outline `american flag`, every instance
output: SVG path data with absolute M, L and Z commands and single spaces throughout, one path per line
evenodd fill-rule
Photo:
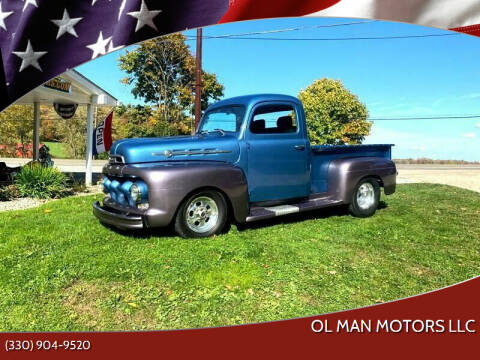
M 239 20 L 286 16 L 300 16 L 314 13 L 320 16 L 379 18 L 453 29 L 480 36 L 480 11 L 477 0 L 329 0 L 93 0 L 0 0 L 0 110 L 4 109 L 29 91 L 67 70 L 128 45 L 169 33 L 197 27 Z
M 207 0 L 203 1 L 193 0 L 158 1 L 152 0 L 0 0 L 0 38 L 1 60 L 0 83 L 0 111 L 34 88 L 69 69 L 130 44 L 165 34 L 201 26 L 217 23 L 228 9 L 228 0 Z

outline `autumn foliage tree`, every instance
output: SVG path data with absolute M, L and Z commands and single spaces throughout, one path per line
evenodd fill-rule
M 181 34 L 174 34 L 143 42 L 134 50 L 119 57 L 119 67 L 128 74 L 121 82 L 132 85 L 133 95 L 156 107 L 154 117 L 159 122 L 159 126 L 170 126 L 175 122 L 179 129 L 183 128 L 182 124 L 188 123 L 187 115 L 192 113 L 194 101 L 195 75 L 195 60 L 188 46 L 185 42 L 186 38 Z M 203 71 L 202 106 L 203 111 L 208 107 L 210 101 L 216 101 L 223 96 L 224 87 L 218 81 L 215 74 Z M 168 121 L 169 125 L 161 124 Z
M 0 150 L 0 154 L 4 156 L 15 156 L 15 148 L 16 144 L 20 143 L 22 147 L 27 144 L 30 144 L 32 140 L 33 130 L 33 106 L 17 105 L 12 105 L 0 113 L 0 144 L 2 147 Z
M 315 81 L 304 90 L 300 91 L 298 96 L 304 106 L 307 124 L 308 134 L 312 144 L 360 144 L 370 132 L 372 123 L 367 121 L 368 115 L 368 111 L 365 105 L 361 103 L 357 96 L 344 87 L 341 81 L 324 78 Z

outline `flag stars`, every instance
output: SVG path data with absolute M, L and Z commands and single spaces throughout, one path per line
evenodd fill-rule
M 89 45 L 87 45 L 88 48 L 92 50 L 92 55 L 91 59 L 94 59 L 100 55 L 105 55 L 107 52 L 106 47 L 110 41 L 112 37 L 109 37 L 104 39 L 103 36 L 102 31 L 100 31 L 98 38 L 96 43 Z
M 37 0 L 22 0 L 25 2 L 22 12 L 24 12 L 28 6 L 28 5 L 32 5 L 38 8 Z
M 22 62 L 20 67 L 19 72 L 21 72 L 26 68 L 30 66 L 32 66 L 41 71 L 42 71 L 42 69 L 39 64 L 38 60 L 48 52 L 45 51 L 35 52 L 31 44 L 30 40 L 28 40 L 27 49 L 23 52 L 13 52 L 13 54 L 21 58 Z
M 118 22 L 119 21 L 125 8 L 126 2 L 126 0 L 122 0 L 122 2 L 119 8 L 118 18 Z
M 94 6 L 95 4 L 98 0 L 92 0 L 91 6 Z M 111 0 L 108 1 L 110 2 Z
M 125 46 L 121 45 L 116 47 L 113 45 L 113 39 L 109 42 L 108 46 L 107 53 L 111 53 L 112 52 L 123 48 Z
M 137 19 L 137 25 L 136 23 L 135 33 L 146 25 L 158 31 L 158 30 L 153 20 L 158 14 L 162 12 L 161 10 L 149 10 L 146 5 L 144 0 L 142 0 L 141 7 L 139 11 L 130 12 L 126 14 Z
M 77 23 L 83 19 L 84 18 L 70 18 L 70 17 L 66 9 L 64 9 L 63 18 L 58 20 L 51 20 L 53 23 L 59 27 L 56 39 L 60 38 L 63 34 L 68 33 L 78 38 L 78 36 L 74 28 L 74 27 Z
M 2 4 L 0 0 L 0 27 L 6 31 L 7 31 L 7 28 L 5 23 L 5 19 L 13 13 L 13 11 L 9 11 L 3 12 L 2 8 Z

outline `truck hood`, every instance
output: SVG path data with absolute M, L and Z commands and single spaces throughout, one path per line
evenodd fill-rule
M 179 136 L 156 138 L 144 138 L 126 139 L 115 142 L 112 146 L 110 153 L 111 156 L 115 155 L 123 157 L 124 163 L 128 164 L 167 161 L 205 160 L 220 161 L 233 163 L 236 162 L 239 156 L 239 146 L 236 136 L 228 133 L 224 135 L 214 133 L 210 134 L 189 136 Z

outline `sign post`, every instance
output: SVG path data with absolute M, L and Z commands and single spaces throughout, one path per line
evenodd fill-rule
M 200 121 L 201 115 L 201 103 L 202 81 L 202 28 L 198 28 L 197 31 L 196 54 L 196 79 L 195 102 L 195 123 L 194 130 L 195 132 Z
M 98 96 L 94 95 L 91 98 L 91 102 L 87 106 L 87 123 L 86 146 L 86 160 L 85 183 L 86 186 L 92 186 L 92 163 L 93 149 L 92 145 L 93 137 L 93 128 L 94 112 L 94 108 L 96 105 L 98 100 Z

